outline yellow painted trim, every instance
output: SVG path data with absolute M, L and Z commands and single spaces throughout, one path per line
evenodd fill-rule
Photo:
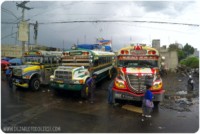
M 17 83 L 13 83 L 17 86 L 24 87 L 24 88 L 28 88 L 30 86 L 26 83 L 22 84 Z

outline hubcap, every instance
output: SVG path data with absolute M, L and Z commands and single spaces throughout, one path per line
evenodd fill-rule
M 39 87 L 40 85 L 38 80 L 37 79 L 34 83 L 34 85 L 35 89 L 39 89 Z

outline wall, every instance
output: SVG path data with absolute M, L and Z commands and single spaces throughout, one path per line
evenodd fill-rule
M 178 55 L 176 51 L 169 51 L 169 53 L 167 49 L 163 50 L 161 48 L 160 53 L 160 55 L 165 57 L 165 64 L 167 68 L 173 71 L 175 70 L 178 65 Z
M 20 45 L 13 45 L 5 44 L 7 45 L 2 45 L 1 48 L 1 57 L 15 57 L 20 58 L 22 55 L 22 46 Z M 27 51 L 27 46 L 25 46 L 25 51 Z

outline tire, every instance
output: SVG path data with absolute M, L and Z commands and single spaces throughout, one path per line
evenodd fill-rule
M 88 98 L 89 90 L 88 92 L 88 87 L 86 86 L 85 85 L 81 91 L 81 98 L 85 99 Z
M 16 89 L 18 90 L 19 89 L 23 89 L 19 86 L 16 86 L 15 84 Z
M 158 108 L 160 101 L 154 101 L 154 107 L 157 108 Z
M 32 90 L 36 91 L 40 89 L 40 80 L 37 78 L 33 78 L 30 83 L 30 86 Z

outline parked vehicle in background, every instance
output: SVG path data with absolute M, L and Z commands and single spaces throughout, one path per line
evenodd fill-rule
M 111 79 L 113 72 L 112 74 L 113 68 L 113 62 L 115 54 L 112 52 L 101 51 L 96 49 L 89 49 L 92 47 L 87 46 L 88 49 L 78 48 L 77 47 L 71 50 L 64 51 L 62 55 L 62 66 L 60 66 L 55 70 L 53 75 L 51 77 L 51 87 L 56 90 L 66 90 L 81 91 L 83 98 L 87 93 L 86 86 L 85 82 L 86 83 L 87 79 L 91 77 L 93 73 L 97 74 L 97 79 L 96 77 L 97 82 L 107 77 L 108 75 Z
M 38 51 L 33 51 L 25 52 L 22 58 L 24 65 L 16 66 L 13 69 L 13 84 L 17 87 L 30 88 L 34 90 L 38 90 L 39 89 L 41 84 L 49 84 L 50 79 L 50 75 L 52 75 L 57 66 L 59 66 L 60 59 L 62 52 L 60 51 L 48 51 L 36 50 Z
M 10 59 L 9 62 L 12 66 L 21 65 L 22 65 L 22 59 L 18 58 L 12 58 L 14 59 Z
M 157 104 L 161 101 L 163 100 L 163 93 L 164 93 L 162 80 L 159 74 L 159 68 L 161 60 L 160 58 L 159 52 L 155 49 L 147 46 L 141 45 L 131 45 L 123 48 L 118 51 L 117 60 L 118 75 L 115 80 L 113 90 L 113 102 L 114 102 L 119 99 L 125 100 L 142 101 L 146 88 L 146 84 L 151 85 L 150 89 L 154 96 L 153 101 L 157 103 Z

